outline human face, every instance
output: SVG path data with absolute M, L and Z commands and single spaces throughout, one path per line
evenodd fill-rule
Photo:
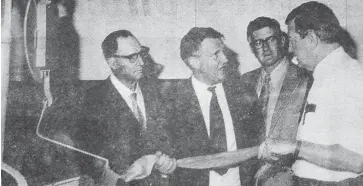
M 138 81 L 143 75 L 143 64 L 144 66 L 143 57 L 145 54 L 146 56 L 149 48 L 142 47 L 136 38 L 130 36 L 126 38 L 121 37 L 117 39 L 118 49 L 113 56 L 109 60 L 113 63 L 109 63 L 112 70 L 116 77 L 123 80 L 132 81 Z
M 224 53 L 225 45 L 223 41 L 219 38 L 208 38 L 204 39 L 198 51 L 198 55 L 194 56 L 198 61 L 198 71 L 200 75 L 200 78 L 206 83 L 210 85 L 213 85 L 221 82 L 225 79 L 226 75 L 226 69 L 228 60 Z
M 250 44 L 254 53 L 256 57 L 264 68 L 268 68 L 272 70 L 279 64 L 282 59 L 284 55 L 283 54 L 284 38 L 277 34 L 275 30 L 269 27 L 264 27 L 260 29 L 253 32 L 252 35 L 251 39 Z
M 311 59 L 312 61 L 311 55 L 312 55 L 308 48 L 307 38 L 301 38 L 300 34 L 296 32 L 295 22 L 296 21 L 292 20 L 288 23 L 288 33 L 290 45 L 289 46 L 289 51 L 294 53 L 293 54 L 295 55 L 300 67 L 306 68 L 308 70 L 312 71 L 314 67 L 311 64 Z

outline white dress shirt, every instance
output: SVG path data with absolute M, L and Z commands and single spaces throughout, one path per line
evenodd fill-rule
M 136 85 L 135 91 L 132 91 L 121 82 L 120 82 L 114 74 L 111 74 L 110 78 L 112 83 L 115 87 L 119 93 L 125 101 L 131 110 L 133 110 L 132 105 L 131 93 L 136 93 L 137 100 L 137 104 L 142 113 L 144 119 L 143 128 L 146 129 L 146 113 L 145 106 L 144 102 L 143 95 L 139 86 L 139 84 Z
M 228 151 L 232 151 L 237 150 L 235 134 L 231 115 L 227 101 L 224 90 L 222 83 L 215 85 L 215 89 L 218 102 L 221 109 L 224 121 L 226 134 L 227 148 Z M 201 82 L 194 77 L 192 77 L 192 84 L 199 102 L 200 107 L 203 115 L 206 127 L 209 135 L 210 135 L 210 104 L 212 96 L 211 92 L 207 90 L 209 86 Z M 222 176 L 214 171 L 210 171 L 209 176 L 209 186 L 239 186 L 240 184 L 239 171 L 239 167 L 229 168 L 227 173 Z
M 305 116 L 305 122 L 300 124 L 297 139 L 325 145 L 339 144 L 346 148 L 359 154 L 363 155 L 363 72 L 361 64 L 357 61 L 351 58 L 344 52 L 343 48 L 339 47 L 323 59 L 315 68 L 313 74 L 314 82 L 307 98 L 307 103 L 316 105 L 315 111 L 306 113 Z M 293 166 L 293 170 L 298 177 L 308 178 L 325 181 L 340 181 L 349 178 L 357 177 L 359 175 L 352 172 L 334 171 L 315 165 L 304 160 L 297 160 Z
M 271 78 L 270 85 L 270 90 L 268 104 L 267 114 L 265 122 L 266 124 L 266 136 L 268 136 L 270 129 L 272 119 L 274 112 L 275 107 L 285 78 L 288 69 L 289 63 L 286 57 L 284 58 L 283 58 L 279 65 L 271 72 L 270 77 Z M 262 67 L 260 78 L 259 78 L 256 90 L 257 91 L 257 95 L 260 96 L 261 92 L 264 82 L 264 78 L 266 75 L 265 71 Z

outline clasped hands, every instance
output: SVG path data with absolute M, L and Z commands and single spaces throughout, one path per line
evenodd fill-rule
M 158 157 L 157 161 L 155 163 L 154 168 L 155 168 L 163 174 L 169 174 L 173 173 L 177 166 L 177 162 L 175 158 L 170 158 L 168 155 L 164 154 L 163 154 L 159 151 L 154 155 Z
M 268 161 L 277 161 L 282 157 L 286 155 L 293 154 L 294 154 L 295 151 L 297 147 L 297 143 L 296 142 L 292 142 L 288 140 L 276 139 L 272 139 L 268 138 L 260 145 L 259 149 L 258 158 L 260 159 L 264 159 Z
M 135 161 L 121 177 L 125 181 L 127 182 L 138 179 L 142 179 L 150 175 L 153 169 L 154 168 L 161 172 L 162 175 L 165 175 L 173 173 L 176 168 L 177 164 L 177 162 L 175 158 L 171 158 L 167 155 L 164 154 L 159 151 L 155 153 L 155 154 L 142 156 L 142 157 Z

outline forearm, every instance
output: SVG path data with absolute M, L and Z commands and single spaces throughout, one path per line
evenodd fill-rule
M 97 177 L 92 177 L 94 180 L 95 185 L 100 186 L 106 185 L 115 186 L 128 185 L 125 181 L 120 174 L 116 173 L 114 170 L 110 169 L 110 167 L 106 165 L 102 166 L 104 167 L 96 166 L 94 168 L 98 173 Z
M 120 179 L 120 175 L 115 172 L 108 167 L 105 167 L 102 174 L 101 179 L 99 181 L 100 185 L 115 185 L 120 181 L 125 182 L 122 180 L 118 180 Z
M 340 145 L 324 145 L 316 144 L 305 141 L 303 141 L 300 150 L 299 157 L 309 162 L 322 167 L 333 170 L 340 171 L 345 171 L 357 173 L 363 173 L 363 156 L 359 154 L 349 150 Z
M 201 156 L 179 159 L 177 162 L 178 167 L 180 167 L 192 169 L 207 169 L 221 167 L 225 167 L 243 162 L 252 158 L 258 155 L 259 147 L 255 146 L 256 147 L 252 147 L 243 149 L 239 149 L 235 151 L 232 151 L 226 152 L 210 155 Z

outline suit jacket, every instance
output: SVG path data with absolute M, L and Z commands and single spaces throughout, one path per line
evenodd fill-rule
M 298 67 L 290 62 L 287 72 L 280 91 L 272 117 L 270 128 L 270 131 L 267 137 L 272 138 L 288 140 L 295 142 L 303 107 L 304 107 L 306 89 L 309 76 L 307 75 L 307 71 Z M 292 176 L 283 166 L 290 167 L 294 160 L 292 156 L 287 156 L 282 158 L 262 174 L 259 178 L 261 185 L 292 185 Z M 244 81 L 249 83 L 249 88 L 256 92 L 259 76 L 260 78 L 262 67 L 246 73 L 241 77 Z
M 199 103 L 190 79 L 176 81 L 168 90 L 172 92 L 163 99 L 169 103 L 168 107 L 169 124 L 173 125 L 168 129 L 172 130 L 172 139 L 175 157 L 178 159 L 189 157 L 206 155 L 209 154 L 209 138 Z M 264 124 L 262 119 L 261 110 L 256 103 L 256 93 L 247 90 L 238 77 L 233 80 L 223 83 L 224 88 L 232 119 L 233 123 L 237 146 L 237 149 L 241 149 L 255 146 L 260 144 L 261 136 L 264 131 Z M 201 170 L 177 168 L 174 174 L 173 181 L 174 185 L 209 185 L 209 170 Z M 253 185 L 253 179 L 255 174 L 258 169 L 258 163 L 256 158 L 255 158 L 240 164 L 240 175 L 241 185 Z
M 144 97 L 147 122 L 147 131 L 143 133 L 141 124 L 137 120 L 125 101 L 111 82 L 110 77 L 96 86 L 92 88 L 85 93 L 83 107 L 83 115 L 78 123 L 77 139 L 79 148 L 108 159 L 111 170 L 120 175 L 137 159 L 146 154 L 155 153 L 157 149 L 168 153 L 168 145 L 167 138 L 162 131 L 163 125 L 163 120 L 158 111 L 161 106 L 159 106 L 159 99 L 155 82 L 147 81 L 140 81 L 140 87 Z M 86 173 L 97 180 L 102 172 L 97 171 L 97 164 L 90 168 L 86 166 Z M 86 160 L 83 164 L 92 164 L 92 162 Z
M 296 139 L 297 130 L 299 125 L 299 120 L 304 103 L 304 100 L 308 78 L 306 70 L 298 67 L 294 64 L 290 63 L 279 95 L 276 104 L 272 118 L 271 122 L 270 131 L 268 135 L 269 138 L 274 138 L 285 139 L 295 141 Z M 250 89 L 256 92 L 259 76 L 260 78 L 262 67 L 257 69 L 246 73 L 242 76 L 243 81 L 248 82 Z

